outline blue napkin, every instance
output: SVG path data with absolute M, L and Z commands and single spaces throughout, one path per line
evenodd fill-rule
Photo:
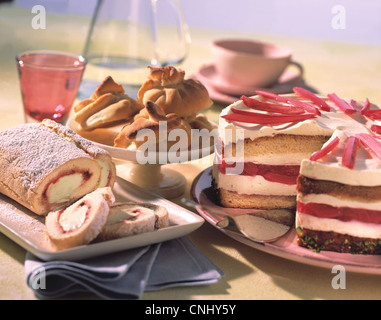
M 25 270 L 26 282 L 39 298 L 59 298 L 76 292 L 91 292 L 104 299 L 140 299 L 145 291 L 152 291 L 170 287 L 211 284 L 215 283 L 223 276 L 223 272 L 216 266 L 186 237 L 176 239 L 153 245 L 74 262 L 68 261 L 42 261 L 28 252 L 25 262 Z

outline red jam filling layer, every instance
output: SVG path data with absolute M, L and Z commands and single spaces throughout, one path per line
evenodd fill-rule
M 309 215 L 320 218 L 325 218 L 334 219 L 345 222 L 352 221 L 354 220 L 366 223 L 370 223 L 381 224 L 381 210 L 371 210 L 358 208 L 342 207 L 334 207 L 326 204 L 310 203 L 304 203 L 297 201 L 297 211 L 300 213 Z
M 261 175 L 265 179 L 269 181 L 274 182 L 285 184 L 292 185 L 296 184 L 296 181 L 299 174 L 300 169 L 300 165 L 272 165 L 256 164 L 249 162 L 243 164 L 243 169 L 240 175 L 251 176 Z M 218 165 L 220 173 L 226 174 L 226 168 L 236 168 L 238 163 L 228 164 L 224 161 L 223 161 Z

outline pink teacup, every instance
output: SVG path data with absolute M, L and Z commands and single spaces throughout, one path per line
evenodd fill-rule
M 288 66 L 293 63 L 291 60 L 292 54 L 292 50 L 272 44 L 256 41 L 240 39 L 222 39 L 213 42 L 211 50 L 212 55 L 217 72 L 228 82 L 240 85 L 265 88 L 274 85 Z

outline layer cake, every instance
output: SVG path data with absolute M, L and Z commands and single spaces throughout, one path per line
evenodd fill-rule
M 294 88 L 294 94 L 280 96 L 275 94 L 259 91 L 256 97 L 245 97 L 224 109 L 220 115 L 219 128 L 219 138 L 213 171 L 213 184 L 221 205 L 227 207 L 271 210 L 276 209 L 287 209 L 296 214 L 296 227 L 299 245 L 310 249 L 369 254 L 381 254 L 381 141 L 378 137 L 380 130 L 381 111 L 367 99 L 365 101 L 343 100 L 333 93 L 326 96 L 318 96 L 302 88 Z
M 296 209 L 296 180 L 299 173 L 300 164 L 302 160 L 310 157 L 312 153 L 320 149 L 325 142 L 329 140 L 337 127 L 344 127 L 351 121 L 351 117 L 338 111 L 330 106 L 329 112 L 312 107 L 311 112 L 305 112 L 284 102 L 273 101 L 269 102 L 267 97 L 258 96 L 250 98 L 245 97 L 224 109 L 221 114 L 219 124 L 219 144 L 217 149 L 213 175 L 215 186 L 221 204 L 227 207 L 269 209 L 276 209 L 281 208 Z M 285 109 L 283 114 L 257 109 L 256 103 L 264 104 L 264 109 L 278 106 Z M 295 94 L 281 97 L 293 102 L 297 101 L 303 103 Z M 277 122 L 276 117 L 289 117 L 290 121 L 281 119 Z M 271 117 L 269 119 L 263 118 L 257 123 L 257 116 Z M 302 120 L 295 121 L 295 117 Z M 277 99 L 281 96 L 273 97 Z

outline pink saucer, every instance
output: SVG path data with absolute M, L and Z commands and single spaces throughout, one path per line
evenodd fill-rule
M 292 92 L 292 88 L 304 81 L 303 80 L 301 67 L 296 70 L 289 70 L 292 68 L 287 68 L 278 81 L 274 86 L 268 88 L 254 87 L 246 87 L 230 83 L 219 74 L 218 73 L 214 65 L 206 65 L 201 67 L 197 74 L 195 74 L 195 78 L 204 84 L 208 89 L 211 96 L 214 94 L 218 96 L 218 100 L 223 99 L 222 101 L 230 102 L 233 98 L 234 102 L 240 95 L 254 95 L 257 90 L 265 90 L 277 93 L 287 93 Z

